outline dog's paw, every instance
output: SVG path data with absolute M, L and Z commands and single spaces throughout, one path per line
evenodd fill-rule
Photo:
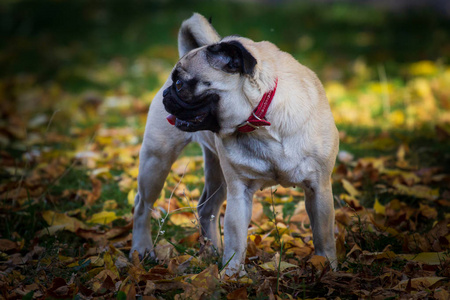
M 147 250 L 141 251 L 132 248 L 130 252 L 129 257 L 131 261 L 134 265 L 136 265 L 140 264 L 143 260 L 148 258 L 152 260 L 156 260 L 156 256 L 154 251 L 152 250 Z
M 227 280 L 230 279 L 235 279 L 239 280 L 241 278 L 247 277 L 248 274 L 247 273 L 245 270 L 243 265 L 242 264 L 237 268 L 227 267 L 220 272 L 220 277 Z

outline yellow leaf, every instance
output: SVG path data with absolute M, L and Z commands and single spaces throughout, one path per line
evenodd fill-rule
M 108 179 L 112 178 L 112 175 L 110 173 L 110 169 L 107 167 L 101 167 L 103 168 L 99 168 L 92 170 L 91 175 L 92 176 L 98 178 L 104 178 Z
M 120 277 L 119 273 L 115 264 L 116 258 L 113 258 L 113 257 L 110 252 L 111 250 L 104 253 L 103 259 L 105 267 L 105 269 L 110 271 L 115 274 L 116 279 L 117 278 Z
M 118 206 L 117 202 L 114 200 L 106 200 L 103 205 L 103 209 L 106 210 L 113 210 L 117 208 Z
M 185 174 L 182 181 L 187 184 L 197 184 L 203 181 L 201 177 L 190 174 Z
M 75 258 L 71 257 L 64 256 L 60 254 L 58 256 L 59 261 L 60 261 L 67 264 L 72 262 L 75 260 L 73 259 Z
M 124 149 L 121 149 L 121 151 L 119 151 L 119 162 L 122 164 L 133 164 L 135 160 L 129 152 Z
M 195 170 L 195 164 L 194 160 L 190 157 L 184 156 L 186 157 L 182 157 L 175 162 L 172 166 L 172 169 L 176 174 L 181 175 L 186 174 L 194 170 Z
M 407 172 L 399 170 L 385 169 L 380 173 L 393 177 L 399 176 L 401 177 L 410 185 L 420 182 L 421 179 L 414 173 L 412 172 Z
M 346 89 L 342 84 L 337 81 L 330 81 L 325 84 L 325 88 L 327 96 L 330 100 L 330 102 L 332 102 L 336 101 L 342 97 L 344 97 L 346 93 Z
M 119 218 L 120 217 L 117 217 L 115 212 L 107 211 L 102 211 L 102 212 L 94 214 L 89 221 L 89 223 L 102 224 L 108 224 Z
M 345 190 L 353 197 L 359 196 L 360 194 L 360 193 L 350 182 L 345 179 L 342 179 L 342 183 Z
M 112 143 L 113 139 L 112 137 L 103 136 L 99 136 L 99 134 L 96 138 L 96 142 L 98 142 L 100 144 L 107 145 Z
M 132 168 L 129 168 L 127 171 L 128 174 L 132 177 L 136 179 L 138 176 L 139 171 L 139 167 L 137 166 Z
M 403 111 L 399 110 L 396 110 L 390 113 L 389 118 L 390 123 L 397 127 L 398 127 L 402 126 L 405 122 L 405 115 Z
M 59 226 L 58 229 L 64 229 L 75 233 L 78 228 L 86 229 L 87 227 L 83 222 L 73 217 L 70 217 L 65 214 L 52 211 L 43 211 L 42 216 L 47 223 L 49 225 L 53 227 L 54 226 Z
M 192 276 L 191 278 L 190 276 L 191 282 L 191 284 L 198 288 L 205 288 L 212 291 L 212 290 L 216 290 L 217 286 L 219 283 L 219 274 L 217 265 L 213 264 L 207 268 L 200 273 Z
M 153 206 L 155 207 L 162 206 L 166 203 L 165 200 L 166 193 L 165 190 L 166 184 L 165 182 L 164 187 L 161 192 L 159 197 L 155 202 Z
M 382 172 L 384 169 L 385 162 L 387 161 L 387 157 L 380 157 L 376 158 L 372 157 L 363 157 L 365 158 L 361 158 L 357 161 L 360 163 L 365 167 L 369 165 L 370 164 L 376 169 L 380 172 Z
M 280 204 L 284 204 L 292 202 L 294 199 L 292 195 L 291 195 L 288 197 L 279 197 L 277 192 L 277 195 L 266 197 L 262 200 L 267 203 L 272 204 L 272 203 L 276 205 Z
M 239 283 L 245 285 L 249 285 L 253 283 L 253 280 L 249 278 L 246 276 L 244 276 L 237 278 L 236 277 L 228 278 L 225 276 L 226 269 L 225 269 L 220 272 L 220 277 L 222 278 L 226 278 L 228 279 L 222 280 L 225 282 L 230 284 L 234 284 Z
M 270 261 L 259 266 L 265 270 L 278 271 L 277 266 L 274 261 Z M 291 264 L 284 261 L 283 260 L 280 264 L 279 269 L 280 267 L 280 272 L 283 272 L 285 269 L 293 267 L 298 267 L 297 265 Z
M 353 208 L 360 208 L 361 206 L 360 202 L 355 197 L 345 194 L 341 194 L 340 197 L 343 200 L 350 206 Z
M 443 252 L 421 252 L 423 253 L 415 254 L 399 254 L 398 256 L 407 260 L 415 261 L 429 265 L 439 265 L 449 257 L 450 256 Z
M 97 267 L 100 267 L 104 265 L 104 261 L 101 257 L 97 256 L 92 256 L 88 258 L 90 261 L 90 265 Z
M 439 188 L 433 189 L 432 189 L 427 186 L 421 185 L 417 185 L 410 187 L 397 183 L 398 184 L 394 184 L 394 186 L 400 194 L 403 194 L 416 197 L 418 198 L 422 198 L 430 200 L 436 200 L 439 196 Z
M 187 227 L 195 227 L 197 222 L 194 216 L 190 217 L 184 214 L 171 214 L 170 217 L 170 221 L 175 225 Z
M 411 64 L 411 65 L 409 69 L 410 73 L 415 76 L 433 75 L 437 73 L 438 69 L 435 63 L 431 61 L 423 60 L 425 61 L 421 61 Z
M 374 207 L 373 207 L 376 213 L 379 214 L 385 215 L 385 206 L 380 203 L 377 197 L 375 200 L 375 202 Z
M 130 205 L 134 206 L 135 202 L 136 191 L 133 189 L 131 190 L 130 190 L 127 197 L 128 203 Z

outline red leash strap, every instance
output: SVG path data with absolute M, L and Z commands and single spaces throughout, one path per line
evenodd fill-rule
M 260 102 L 250 116 L 245 122 L 238 126 L 238 131 L 246 133 L 251 132 L 258 129 L 262 126 L 270 126 L 271 123 L 264 119 L 268 109 L 274 97 L 277 88 L 278 78 L 275 81 L 275 88 L 270 91 L 264 94 Z

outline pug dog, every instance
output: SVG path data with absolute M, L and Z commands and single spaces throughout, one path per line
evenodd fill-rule
M 243 264 L 246 252 L 248 227 L 251 219 L 253 195 L 257 190 L 279 184 L 285 187 L 300 186 L 305 192 L 305 204 L 312 228 L 315 254 L 326 257 L 335 268 L 337 262 L 334 233 L 335 218 L 331 182 L 331 176 L 339 146 L 338 133 L 323 86 L 315 73 L 295 60 L 290 54 L 283 52 L 270 42 L 255 42 L 247 38 L 236 36 L 220 37 L 210 23 L 198 13 L 182 23 L 178 37 L 179 60 L 167 81 L 152 101 L 149 111 L 140 156 L 138 191 L 135 201 L 133 233 L 131 253 L 137 251 L 142 255 L 153 250 L 150 215 L 154 202 L 158 197 L 173 163 L 187 143 L 198 142 L 202 147 L 204 159 L 205 186 L 198 203 L 198 212 L 202 235 L 211 240 L 216 249 L 222 248 L 218 228 L 218 217 L 221 205 L 227 198 L 227 205 L 224 220 L 224 238 L 223 261 L 226 275 L 244 274 Z

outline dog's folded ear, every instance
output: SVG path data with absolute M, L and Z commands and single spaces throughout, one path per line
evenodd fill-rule
M 207 57 L 210 64 L 213 68 L 220 69 L 226 72 L 231 73 L 238 73 L 250 75 L 253 75 L 254 68 L 257 62 L 250 52 L 238 41 L 231 41 L 229 42 L 224 42 L 212 45 L 207 48 Z
M 179 31 L 178 38 L 178 48 L 180 57 L 184 56 L 188 52 L 196 48 L 207 45 L 217 43 L 220 39 L 220 37 L 216 31 L 207 19 L 198 13 L 194 13 L 192 17 L 188 19 L 183 22 Z

